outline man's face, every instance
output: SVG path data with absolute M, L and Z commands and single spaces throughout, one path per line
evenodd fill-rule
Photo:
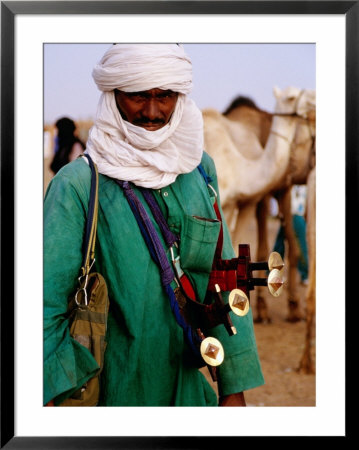
M 123 119 L 133 124 L 151 131 L 155 131 L 161 128 L 169 122 L 176 105 L 178 93 L 168 90 L 163 90 L 157 88 L 139 92 L 126 92 L 115 90 L 115 97 L 117 106 Z

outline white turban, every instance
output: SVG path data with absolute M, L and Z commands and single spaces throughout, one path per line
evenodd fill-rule
M 92 74 L 98 89 L 104 92 L 111 91 L 117 89 L 127 92 L 134 92 L 143 91 L 155 88 L 166 90 L 171 90 L 185 94 L 189 94 L 192 88 L 192 65 L 190 59 L 185 53 L 182 46 L 175 44 L 114 44 L 105 54 L 99 63 L 95 67 Z
M 90 131 L 86 149 L 97 165 L 99 172 L 112 178 L 129 181 L 140 186 L 156 189 L 166 186 L 173 182 L 179 174 L 189 173 L 197 167 L 201 160 L 203 151 L 203 121 L 201 112 L 192 100 L 187 97 L 192 87 L 192 77 L 191 62 L 181 46 L 176 44 L 115 44 L 105 54 L 93 71 L 93 77 L 99 89 L 103 92 L 100 98 L 95 122 Z M 118 111 L 113 90 L 118 89 L 127 92 L 138 92 L 155 88 L 174 91 L 179 93 L 175 109 L 168 124 L 155 131 L 150 131 L 132 124 L 123 119 Z

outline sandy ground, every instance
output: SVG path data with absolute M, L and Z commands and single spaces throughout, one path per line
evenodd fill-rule
M 257 345 L 265 381 L 265 385 L 246 392 L 245 395 L 247 406 L 315 406 L 316 402 L 315 391 L 315 375 L 300 374 L 296 371 L 303 351 L 305 331 L 305 321 L 298 322 L 293 324 L 285 321 L 287 307 L 285 294 L 278 299 L 268 298 L 272 320 L 271 324 L 254 324 Z M 312 357 L 315 362 L 315 343 L 313 343 Z M 217 391 L 217 385 L 208 377 L 211 384 Z M 203 373 L 208 374 L 205 368 Z M 302 288 L 303 293 L 306 288 Z

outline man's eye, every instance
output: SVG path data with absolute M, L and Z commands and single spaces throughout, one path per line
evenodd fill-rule
M 159 97 L 165 99 L 174 98 L 176 95 L 176 93 L 172 92 L 167 92 L 160 94 Z
M 145 100 L 145 96 L 144 96 L 140 94 L 132 94 L 128 97 L 130 97 L 130 99 L 136 102 L 141 102 Z

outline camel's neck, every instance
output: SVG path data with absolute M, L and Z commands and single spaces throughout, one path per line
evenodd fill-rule
M 274 116 L 269 136 L 266 144 L 264 157 L 268 166 L 268 172 L 273 174 L 272 183 L 274 185 L 282 178 L 286 171 L 289 163 L 291 149 L 296 129 L 297 123 L 296 118 L 289 116 Z
M 293 116 L 274 116 L 268 140 L 270 139 L 274 140 L 276 144 L 282 145 L 283 141 L 290 144 L 292 143 L 297 125 L 297 118 Z

